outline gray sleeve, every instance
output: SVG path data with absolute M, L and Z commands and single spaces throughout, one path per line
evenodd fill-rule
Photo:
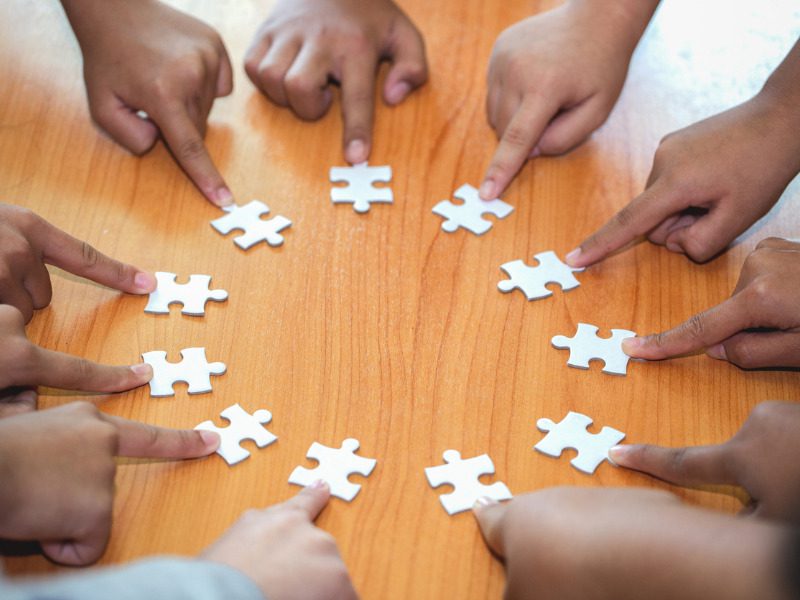
M 0 597 L 4 600 L 108 600 L 150 600 L 167 597 L 171 600 L 265 600 L 260 590 L 252 580 L 232 567 L 214 562 L 173 557 L 158 557 L 117 567 L 97 568 L 78 573 L 61 576 L 11 580 L 0 574 Z

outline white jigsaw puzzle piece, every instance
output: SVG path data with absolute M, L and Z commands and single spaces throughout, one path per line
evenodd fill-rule
M 211 276 L 194 274 L 189 277 L 189 282 L 185 284 L 176 283 L 177 274 L 165 272 L 156 272 L 157 287 L 155 291 L 150 294 L 148 303 L 144 309 L 146 313 L 161 314 L 169 314 L 169 304 L 176 303 L 183 304 L 181 312 L 188 315 L 201 316 L 205 314 L 205 305 L 208 300 L 223 301 L 228 298 L 228 291 L 221 289 L 209 290 Z
M 550 456 L 559 457 L 564 449 L 570 448 L 576 450 L 579 454 L 569 462 L 577 469 L 588 474 L 593 474 L 601 462 L 609 459 L 608 453 L 610 448 L 616 445 L 625 438 L 625 434 L 613 428 L 604 426 L 598 434 L 589 433 L 586 429 L 594 422 L 591 418 L 580 413 L 570 412 L 561 422 L 556 423 L 547 418 L 537 420 L 537 426 L 542 432 L 550 432 L 534 446 L 535 450 Z
M 458 451 L 450 449 L 443 452 L 443 459 L 448 464 L 425 468 L 426 477 L 431 487 L 435 488 L 447 483 L 454 487 L 454 491 L 440 496 L 440 500 L 447 513 L 451 515 L 470 509 L 480 497 L 488 497 L 498 501 L 510 499 L 512 495 L 507 486 L 501 482 L 496 482 L 490 485 L 485 485 L 478 480 L 481 475 L 495 473 L 494 465 L 490 457 L 486 454 L 464 460 Z
M 498 284 L 498 289 L 502 292 L 507 293 L 519 288 L 529 301 L 535 299 L 544 298 L 552 295 L 552 291 L 547 288 L 546 284 L 557 283 L 565 292 L 579 286 L 580 282 L 575 278 L 574 273 L 584 271 L 584 268 L 573 268 L 561 261 L 553 251 L 538 252 L 534 257 L 538 263 L 535 267 L 528 266 L 521 259 L 505 263 L 500 267 L 511 279 L 501 280 Z
M 193 429 L 211 431 L 219 433 L 221 440 L 220 445 L 216 452 L 230 465 L 234 465 L 250 456 L 250 452 L 243 448 L 239 443 L 244 440 L 251 440 L 261 449 L 275 442 L 279 438 L 263 427 L 273 419 L 271 413 L 265 409 L 256 410 L 253 414 L 248 413 L 237 403 L 223 410 L 220 415 L 231 424 L 226 427 L 217 427 L 212 421 L 207 420 L 198 425 Z
M 224 236 L 237 228 L 244 233 L 234 238 L 234 242 L 241 248 L 246 250 L 258 242 L 264 241 L 272 247 L 283 245 L 284 237 L 278 233 L 293 223 L 285 217 L 279 215 L 267 220 L 260 219 L 262 215 L 269 213 L 269 208 L 262 201 L 254 200 L 243 206 L 234 205 L 222 208 L 229 214 L 211 221 L 211 226 Z
M 289 483 L 305 487 L 320 479 L 326 481 L 330 487 L 331 494 L 347 501 L 352 501 L 361 489 L 361 485 L 350 482 L 348 476 L 355 473 L 368 477 L 376 466 L 377 460 L 359 456 L 354 453 L 361 446 L 358 440 L 351 438 L 346 438 L 340 448 L 331 448 L 315 442 L 311 445 L 306 455 L 310 459 L 318 461 L 319 465 L 312 470 L 301 466 L 296 467 L 289 476 Z
M 492 226 L 492 221 L 482 218 L 482 214 L 491 214 L 500 219 L 507 217 L 514 210 L 512 206 L 498 199 L 487 201 L 481 200 L 475 187 L 465 183 L 454 193 L 455 197 L 462 200 L 463 204 L 455 204 L 448 200 L 444 200 L 435 205 L 432 212 L 446 219 L 441 226 L 443 230 L 449 233 L 453 233 L 460 227 L 467 229 L 478 235 L 486 233 Z
M 368 166 L 367 161 L 348 167 L 331 167 L 329 175 L 331 183 L 342 182 L 347 182 L 348 186 L 340 187 L 332 187 L 331 192 L 331 202 L 336 203 L 352 203 L 356 213 L 365 213 L 369 211 L 371 203 L 393 203 L 393 191 L 387 187 L 374 187 L 375 182 L 390 183 L 392 179 L 392 170 L 390 166 Z
M 212 391 L 210 375 L 220 375 L 226 372 L 226 365 L 221 362 L 208 363 L 204 347 L 181 349 L 182 361 L 177 363 L 167 362 L 165 351 L 150 351 L 142 354 L 143 361 L 153 367 L 153 377 L 149 383 L 151 396 L 156 397 L 170 396 L 176 394 L 172 386 L 177 382 L 187 382 L 189 394 L 198 394 Z
M 561 335 L 557 335 L 552 338 L 551 342 L 554 347 L 560 349 L 570 349 L 570 354 L 567 364 L 573 367 L 584 369 L 588 369 L 590 360 L 597 359 L 604 361 L 603 372 L 618 375 L 625 375 L 630 357 L 623 352 L 621 344 L 624 339 L 635 337 L 636 333 L 632 331 L 621 329 L 611 329 L 612 336 L 608 338 L 602 338 L 597 336 L 598 327 L 589 324 L 579 323 L 576 334 L 571 338 Z

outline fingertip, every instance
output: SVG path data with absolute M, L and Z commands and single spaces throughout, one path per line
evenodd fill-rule
M 355 139 L 348 142 L 345 151 L 345 157 L 348 162 L 352 164 L 356 164 L 364 162 L 368 160 L 369 149 L 364 140 L 359 139 Z
M 486 509 L 499 503 L 495 499 L 484 496 L 477 499 L 472 508 L 472 512 L 480 522 L 480 516 Z
M 221 442 L 221 438 L 219 434 L 215 432 L 206 430 L 196 430 L 202 442 L 202 443 L 207 455 L 216 451 L 219 447 Z
M 209 198 L 213 204 L 219 207 L 226 207 L 234 204 L 235 200 L 233 194 L 227 186 L 221 186 L 209 194 Z
M 496 199 L 498 195 L 497 191 L 498 187 L 496 183 L 493 179 L 487 177 L 480 186 L 479 191 L 479 196 L 482 200 L 489 201 Z
M 575 268 L 579 268 L 585 266 L 582 260 L 582 249 L 578 247 L 565 255 L 565 261 L 568 266 Z
M 152 292 L 156 289 L 157 283 L 155 276 L 145 271 L 138 271 L 134 277 L 134 293 L 144 294 L 148 294 Z
M 406 81 L 399 81 L 387 87 L 384 94 L 384 98 L 388 105 L 397 105 L 404 100 L 412 90 L 411 84 Z
M 609 449 L 608 456 L 611 463 L 617 466 L 625 467 L 627 466 L 635 448 L 633 445 L 618 445 Z
M 151 380 L 153 376 L 153 370 L 151 365 L 146 363 L 138 363 L 140 364 L 131 365 L 130 370 L 134 375 L 135 380 L 139 382 L 139 385 L 143 385 Z
M 629 338 L 623 339 L 621 346 L 624 353 L 631 357 L 638 357 L 641 350 L 645 347 L 647 338 L 639 337 L 633 337 Z

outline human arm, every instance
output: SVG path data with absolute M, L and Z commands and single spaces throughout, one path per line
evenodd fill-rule
M 655 600 L 679 597 L 685 600 L 713 598 L 783 600 L 791 597 L 784 569 L 783 555 L 787 549 L 787 529 L 767 522 L 738 518 L 684 505 L 673 495 L 655 490 L 598 488 L 553 488 L 517 497 L 505 504 L 490 503 L 476 506 L 475 513 L 488 546 L 506 564 L 506 599 L 612 599 L 617 600 L 645 598 Z
M 84 59 L 84 74 L 90 112 L 95 123 L 115 141 L 138 156 L 149 151 L 160 135 L 181 167 L 206 198 L 216 205 L 223 206 L 233 203 L 233 196 L 213 162 L 203 142 L 208 115 L 216 98 L 230 94 L 233 88 L 232 70 L 223 42 L 213 29 L 196 19 L 155 0 L 62 0 L 62 4 L 80 45 Z M 146 119 L 138 115 L 140 111 L 146 112 Z
M 252 82 L 271 100 L 281 106 L 288 106 L 301 118 L 311 120 L 319 119 L 326 113 L 332 101 L 331 82 L 337 82 L 341 88 L 341 106 L 343 122 L 343 147 L 346 160 L 353 164 L 366 161 L 371 149 L 376 79 L 379 63 L 386 61 L 392 63 L 382 89 L 384 101 L 391 106 L 402 102 L 408 94 L 427 80 L 427 66 L 423 37 L 405 13 L 391 0 L 279 0 L 268 18 L 257 31 L 245 60 L 245 69 Z
M 740 105 L 666 136 L 659 145 L 645 190 L 565 258 L 572 267 L 584 267 L 602 260 L 612 253 L 643 237 L 674 252 L 682 253 L 699 262 L 708 261 L 726 248 L 735 238 L 768 212 L 800 169 L 800 63 L 800 39 L 756 96 Z
M 526 161 L 535 156 L 565 153 L 583 141 L 606 120 L 622 90 L 631 56 L 658 5 L 660 0 L 619 0 L 615 2 L 597 2 L 593 0 L 568 0 L 565 4 L 551 11 L 525 19 L 502 32 L 493 49 L 488 71 L 487 118 L 500 139 L 480 189 L 480 195 L 485 201 L 499 197 Z

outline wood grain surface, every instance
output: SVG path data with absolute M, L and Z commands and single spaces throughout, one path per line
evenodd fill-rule
M 280 250 L 261 246 L 244 253 L 208 226 L 220 213 L 196 191 L 161 144 L 143 158 L 133 157 L 96 132 L 88 119 L 77 45 L 56 2 L 4 1 L 0 8 L 0 200 L 31 207 L 60 227 L 111 255 L 146 269 L 208 274 L 231 295 L 227 303 L 210 305 L 205 318 L 144 315 L 145 297 L 124 296 L 53 269 L 54 302 L 35 316 L 27 331 L 41 345 L 108 363 L 134 364 L 145 351 L 163 349 L 176 361 L 182 347 L 205 346 L 210 360 L 226 361 L 228 373 L 214 379 L 214 393 L 189 397 L 183 385 L 173 398 L 150 398 L 147 388 L 113 396 L 91 396 L 106 412 L 165 426 L 192 427 L 233 403 L 271 410 L 278 442 L 231 469 L 218 456 L 183 463 L 121 460 L 111 543 L 102 563 L 117 563 L 156 553 L 195 554 L 218 536 L 246 509 L 279 502 L 298 491 L 286 479 L 313 441 L 336 446 L 347 436 L 360 439 L 363 454 L 379 461 L 352 505 L 334 499 L 317 523 L 335 536 L 358 589 L 365 598 L 498 598 L 503 586 L 503 567 L 487 552 L 470 513 L 447 517 L 424 477 L 423 467 L 439 464 L 443 450 L 456 447 L 465 456 L 489 452 L 500 478 L 517 494 L 553 485 L 670 487 L 603 464 L 594 476 L 583 475 L 561 460 L 535 454 L 536 419 L 578 410 L 627 433 L 627 441 L 677 445 L 721 442 L 736 432 L 754 405 L 766 399 L 800 400 L 800 373 L 747 372 L 700 355 L 664 362 L 631 364 L 626 378 L 567 368 L 567 353 L 550 347 L 552 334 L 572 334 L 578 321 L 648 333 L 667 328 L 729 296 L 747 253 L 765 236 L 800 234 L 800 186 L 796 180 L 773 211 L 717 260 L 701 266 L 645 242 L 581 274 L 581 288 L 537 302 L 496 291 L 500 264 L 550 248 L 562 256 L 642 190 L 660 137 L 751 97 L 800 34 L 800 10 L 793 0 L 676 2 L 666 1 L 635 54 L 626 88 L 607 124 L 576 152 L 528 164 L 505 196 L 516 210 L 484 236 L 444 233 L 430 208 L 466 181 L 477 186 L 496 144 L 484 115 L 485 71 L 494 39 L 507 25 L 557 2 L 472 0 L 406 0 L 401 3 L 426 36 L 431 82 L 398 108 L 378 107 L 372 163 L 393 166 L 395 203 L 358 216 L 348 205 L 331 205 L 327 169 L 343 164 L 338 103 L 320 122 L 306 123 L 266 101 L 242 73 L 242 55 L 271 2 L 182 0 L 171 3 L 215 25 L 225 40 L 236 70 L 236 92 L 215 103 L 206 142 L 240 203 L 257 197 L 294 222 Z M 730 490 L 673 490 L 690 502 L 734 512 L 741 503 Z M 55 571 L 47 561 L 35 556 L 6 560 L 13 574 Z M 52 406 L 86 396 L 46 391 L 41 405 Z

